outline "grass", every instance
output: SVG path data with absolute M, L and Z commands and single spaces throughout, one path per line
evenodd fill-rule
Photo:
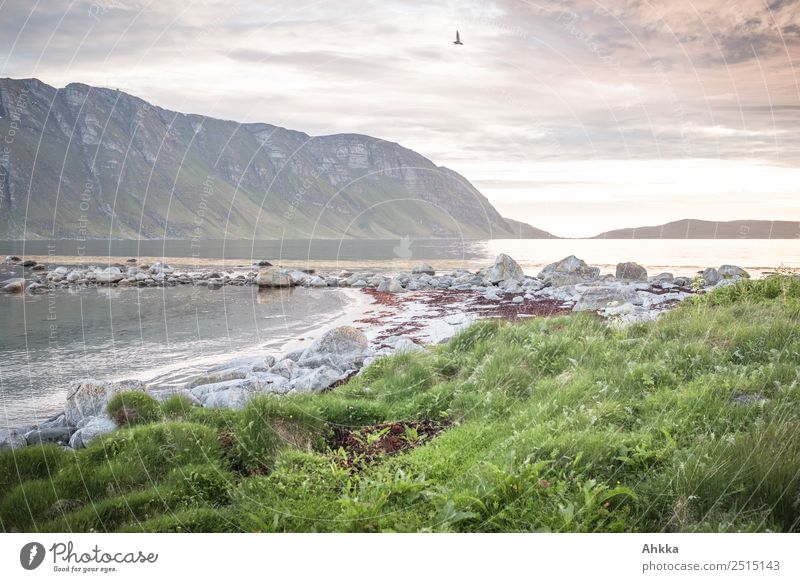
M 379 360 L 345 385 L 324 394 L 258 398 L 242 411 L 202 410 L 181 397 L 162 403 L 155 422 L 121 429 L 72 454 L 55 447 L 34 447 L 0 454 L 0 528 L 6 531 L 458 531 L 567 531 L 571 532 L 660 531 L 800 531 L 800 281 L 780 276 L 758 281 L 746 280 L 693 299 L 654 322 L 615 330 L 588 313 L 513 323 L 489 320 L 476 323 L 447 344 Z M 357 461 L 335 439 L 344 432 L 362 439 L 372 452 L 388 438 L 406 439 L 399 454 L 377 454 Z M 437 422 L 446 429 L 426 440 L 402 423 Z M 387 422 L 406 428 L 393 438 Z

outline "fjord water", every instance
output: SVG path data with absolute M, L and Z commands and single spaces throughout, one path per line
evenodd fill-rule
M 359 305 L 366 304 L 361 295 L 351 290 L 311 290 L 303 288 L 259 291 L 255 287 L 230 287 L 213 290 L 203 287 L 137 288 L 62 290 L 49 294 L 18 296 L 0 294 L 0 326 L 2 337 L 0 352 L 0 427 L 16 427 L 43 420 L 63 409 L 67 384 L 77 378 L 115 379 L 138 378 L 157 388 L 179 384 L 210 366 L 241 355 L 276 354 L 292 342 L 302 346 L 302 338 L 319 327 L 348 323 L 349 314 L 359 314 Z
M 145 257 L 180 261 L 185 265 L 201 266 L 223 261 L 247 266 L 254 260 L 265 259 L 278 263 L 301 265 L 311 268 L 361 268 L 387 271 L 424 260 L 442 268 L 476 268 L 486 265 L 500 252 L 510 254 L 525 270 L 532 271 L 573 253 L 591 264 L 613 272 L 616 262 L 636 261 L 654 273 L 660 270 L 669 270 L 677 274 L 687 275 L 709 266 L 731 263 L 756 272 L 772 270 L 780 266 L 800 268 L 800 229 L 797 239 L 654 239 L 634 240 L 612 239 L 499 239 L 487 240 L 419 239 L 370 240 L 356 239 L 329 240 L 323 239 L 299 240 L 118 240 L 0 241 L 0 253 L 45 258 L 56 265 L 62 257 L 110 262 L 129 257 Z
M 353 319 L 368 309 L 369 297 L 355 290 L 294 289 L 290 292 L 261 291 L 246 286 L 217 289 L 180 287 L 61 290 L 43 295 L 12 296 L 0 294 L 0 426 L 19 426 L 45 418 L 62 408 L 68 382 L 81 378 L 106 379 L 136 377 L 158 386 L 178 384 L 193 373 L 240 354 L 275 353 L 292 340 Z M 0 253 L 36 258 L 50 265 L 122 263 L 131 256 L 141 261 L 162 260 L 186 268 L 220 265 L 226 269 L 249 268 L 257 258 L 294 266 L 331 270 L 345 269 L 393 272 L 425 260 L 438 269 L 465 267 L 473 270 L 490 263 L 499 252 L 509 253 L 531 276 L 546 264 L 573 254 L 612 273 L 616 262 L 634 260 L 645 266 L 652 275 L 663 270 L 689 276 L 706 267 L 732 262 L 758 275 L 781 266 L 800 268 L 800 239 L 766 240 L 574 240 L 570 239 L 450 240 L 414 240 L 368 241 L 350 240 L 277 241 L 10 241 L 0 242 Z M 0 265 L 0 279 L 20 275 L 7 265 Z

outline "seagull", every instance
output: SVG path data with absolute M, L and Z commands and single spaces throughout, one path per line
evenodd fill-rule
M 452 44 L 459 45 L 463 45 L 463 44 L 460 39 L 460 35 L 458 29 L 456 32 L 456 40 L 452 42 L 454 43 Z

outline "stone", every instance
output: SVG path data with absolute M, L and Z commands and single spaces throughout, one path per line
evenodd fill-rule
M 109 267 L 101 271 L 95 273 L 95 280 L 100 283 L 114 283 L 118 282 L 125 277 L 118 267 Z
M 389 292 L 389 282 L 388 280 L 384 280 L 377 286 L 376 291 L 383 293 Z
M 289 383 L 289 379 L 285 376 L 268 372 L 255 372 L 248 376 L 248 379 L 253 381 L 255 385 L 255 389 L 259 392 L 266 393 L 275 393 L 280 394 L 288 392 L 290 388 Z
M 195 387 L 189 390 L 190 394 L 203 404 L 210 394 L 217 392 L 227 391 L 231 389 L 238 389 L 251 391 L 255 391 L 255 382 L 251 379 L 234 379 L 232 380 L 218 382 L 210 384 L 203 384 Z
M 309 280 L 308 285 L 311 287 L 319 288 L 328 286 L 326 280 L 319 276 L 314 276 Z
M 280 269 L 276 267 L 271 267 L 260 271 L 256 278 L 256 283 L 259 287 L 276 288 L 290 287 L 292 284 L 292 280 L 289 275 L 285 273 Z
M 42 444 L 47 443 L 68 443 L 75 429 L 67 426 L 61 427 L 42 427 L 32 430 L 24 435 L 28 445 Z
M 296 379 L 291 382 L 291 393 L 302 393 L 319 392 L 328 388 L 332 385 L 345 377 L 341 371 L 333 367 L 327 365 L 323 365 Z
M 722 279 L 727 279 L 750 278 L 749 273 L 743 269 L 737 266 L 733 265 L 723 265 L 718 268 L 718 273 Z
M 210 371 L 189 381 L 185 386 L 186 390 L 205 384 L 213 384 L 238 379 L 243 379 L 247 377 L 251 370 L 248 366 L 240 366 L 238 367 L 228 368 L 220 370 Z
M 518 282 L 524 281 L 525 277 L 521 268 L 508 254 L 500 254 L 496 257 L 494 265 L 486 272 L 483 278 L 483 283 L 488 284 L 496 284 L 502 281 L 514 280 Z
M 358 279 L 358 280 L 351 284 L 350 286 L 354 288 L 362 288 L 367 286 L 367 285 L 366 281 L 362 279 Z
M 616 307 L 628 303 L 633 304 L 642 302 L 634 289 L 628 286 L 594 286 L 586 289 L 582 292 L 572 309 L 574 311 L 595 311 L 612 307 Z
M 514 297 L 513 296 L 512 302 L 515 303 L 523 303 L 524 299 L 522 296 L 518 295 Z
M 351 326 L 343 326 L 332 329 L 316 340 L 305 350 L 297 363 L 303 367 L 318 367 L 322 365 L 328 365 L 339 370 L 357 368 L 363 364 L 363 359 L 369 355 L 369 346 L 367 338 L 364 333 Z
M 261 267 L 269 267 L 273 266 L 272 263 L 266 260 L 260 260 L 255 262 L 255 265 Z
M 616 278 L 625 281 L 647 281 L 647 270 L 636 262 L 623 262 L 616 265 Z
M 252 398 L 254 394 L 252 391 L 234 387 L 226 390 L 217 391 L 210 394 L 202 401 L 204 407 L 216 409 L 222 408 L 240 410 L 244 408 Z
M 297 372 L 300 367 L 295 360 L 285 357 L 285 358 L 276 363 L 269 371 L 270 373 L 282 376 L 290 380 Z
M 549 283 L 554 287 L 568 286 L 593 280 L 599 277 L 600 269 L 596 267 L 591 267 L 582 260 L 573 255 L 571 255 L 559 261 L 548 265 L 539 273 L 539 278 Z
M 703 280 L 706 285 L 714 285 L 720 281 L 721 277 L 718 271 L 714 267 L 709 267 L 702 272 L 702 276 Z
M 26 260 L 21 263 L 21 266 L 26 268 L 33 267 L 37 265 L 37 262 L 34 260 Z
M 0 432 L 0 451 L 5 450 L 15 450 L 26 446 L 27 442 L 25 436 L 21 434 L 15 429 L 2 429 Z
M 8 293 L 15 294 L 24 292 L 25 286 L 25 278 L 11 278 L 13 279 L 8 279 L 2 283 L 1 282 L 3 292 Z
M 501 281 L 498 287 L 502 290 L 507 293 L 517 293 L 521 291 L 521 286 L 514 279 L 509 280 Z
M 105 416 L 97 416 L 90 419 L 79 429 L 73 434 L 69 441 L 69 446 L 74 449 L 86 447 L 94 440 L 99 437 L 117 430 L 118 426 L 113 420 Z
M 152 274 L 170 274 L 174 272 L 174 269 L 167 264 L 162 262 L 158 262 L 150 267 L 149 272 Z
M 433 267 L 425 263 L 422 263 L 417 265 L 412 268 L 412 274 L 426 274 L 431 276 L 435 275 L 435 271 Z
M 21 261 L 21 258 L 17 256 L 10 255 L 5 257 L 5 262 L 8 263 L 15 263 Z
M 405 291 L 405 290 L 400 280 L 396 277 L 389 282 L 388 287 L 388 291 L 391 293 L 397 293 Z
M 67 424 L 74 426 L 84 418 L 99 416 L 106 413 L 105 409 L 108 402 L 115 393 L 136 390 L 144 391 L 145 387 L 143 382 L 136 380 L 108 381 L 100 381 L 91 379 L 72 382 L 68 388 L 65 410 L 65 417 Z

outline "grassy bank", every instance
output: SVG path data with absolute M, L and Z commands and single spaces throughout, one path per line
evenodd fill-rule
M 653 323 L 616 331 L 587 313 L 521 322 L 480 321 L 451 341 L 424 353 L 402 354 L 381 360 L 346 385 L 321 395 L 259 399 L 240 412 L 193 408 L 177 397 L 155 409 L 141 398 L 114 415 L 132 424 L 74 454 L 42 445 L 0 454 L 0 530 L 18 531 L 799 531 L 800 519 L 800 280 L 779 276 L 763 281 L 745 281 L 692 300 Z

